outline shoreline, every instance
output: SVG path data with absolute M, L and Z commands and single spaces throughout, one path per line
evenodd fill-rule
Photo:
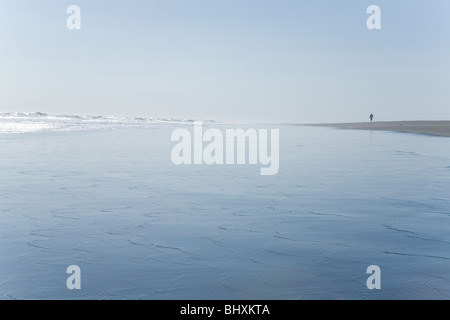
M 389 121 L 385 122 L 379 122 L 339 123 L 311 124 L 301 124 L 304 126 L 329 127 L 333 127 L 342 129 L 359 130 L 389 131 L 397 132 L 421 134 L 445 137 L 450 137 L 450 121 Z

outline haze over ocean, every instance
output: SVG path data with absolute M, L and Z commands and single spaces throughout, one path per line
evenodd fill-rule
M 450 22 L 448 15 L 450 3 L 446 0 L 389 1 L 363 2 L 359 0 L 335 1 L 288 0 L 278 1 L 270 0 L 184 1 L 134 0 L 132 4 L 121 1 L 1 0 L 0 37 L 3 46 L 0 52 L 0 112 L 42 112 L 50 114 L 123 116 L 127 117 L 205 119 L 230 121 L 310 123 L 367 121 L 369 114 L 374 113 L 376 121 L 395 120 L 446 120 L 450 118 L 448 105 L 450 81 Z M 378 5 L 381 11 L 380 30 L 369 30 L 366 25 L 371 15 L 366 13 L 370 5 Z M 76 23 L 66 11 L 72 4 L 80 8 L 79 29 L 69 30 L 66 25 Z

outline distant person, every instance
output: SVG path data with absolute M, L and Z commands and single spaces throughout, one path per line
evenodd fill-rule
M 373 114 L 370 114 L 369 119 L 370 117 L 370 122 L 372 122 L 374 117 Z

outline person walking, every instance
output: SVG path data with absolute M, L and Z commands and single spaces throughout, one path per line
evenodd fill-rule
M 371 113 L 369 117 L 370 118 L 370 122 L 372 122 L 374 117 L 372 113 Z

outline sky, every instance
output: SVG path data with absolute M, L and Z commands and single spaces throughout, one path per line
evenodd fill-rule
M 247 121 L 252 122 L 291 122 L 302 123 L 367 121 L 371 112 L 378 121 L 397 120 L 450 120 L 450 1 L 446 0 L 373 0 L 320 1 L 316 0 L 90 0 L 0 0 L 0 112 L 43 112 L 51 114 L 94 115 Z M 366 27 L 367 9 L 371 4 L 381 7 L 381 30 L 370 30 Z M 67 9 L 72 4 L 81 8 L 81 30 L 70 30 L 66 27 Z

